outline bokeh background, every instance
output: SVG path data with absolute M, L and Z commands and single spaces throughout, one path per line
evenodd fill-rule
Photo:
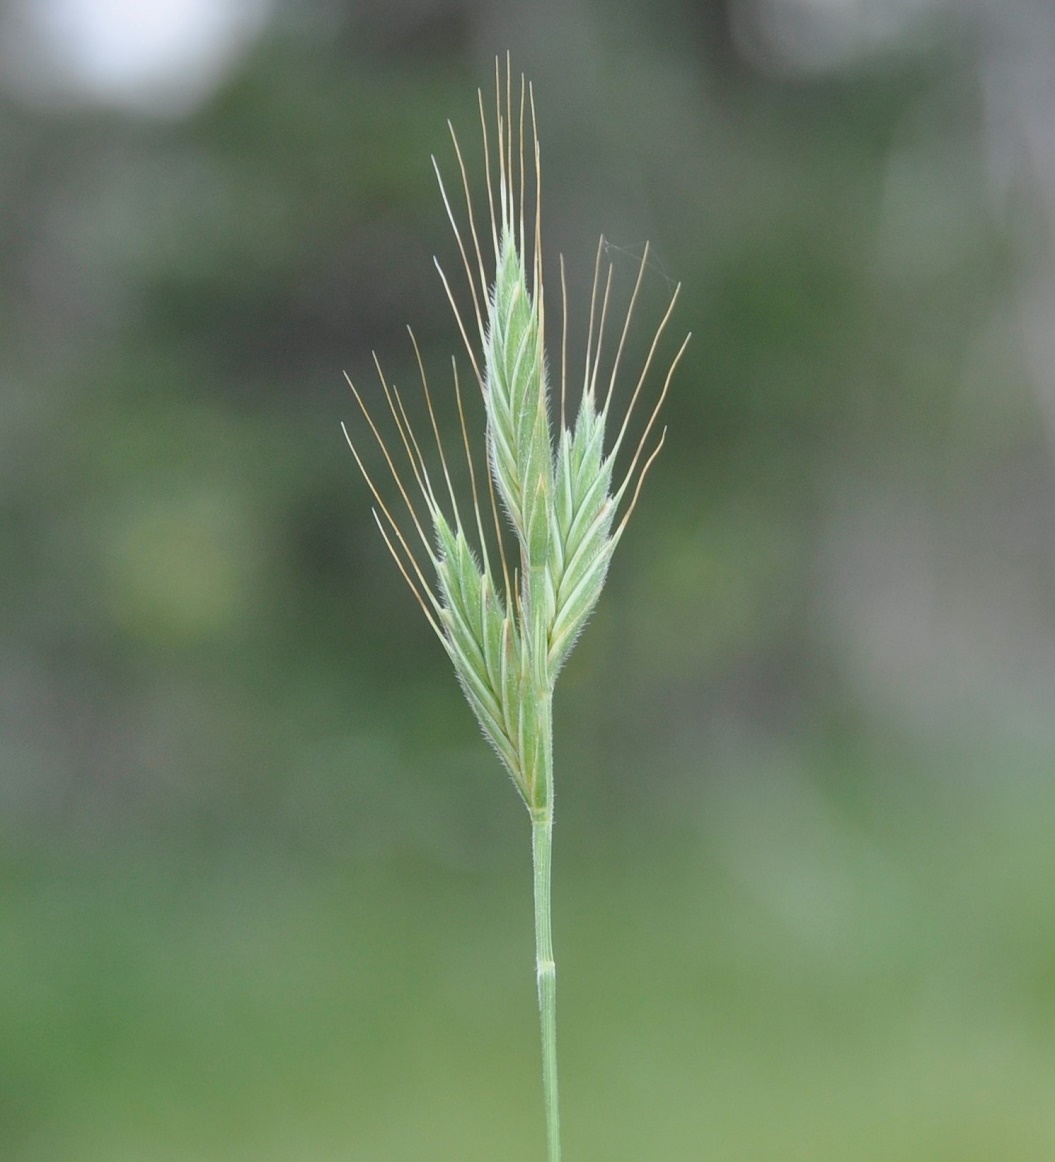
M 580 352 L 587 281 L 601 231 L 620 286 L 632 281 L 647 238 L 644 317 L 684 283 L 673 331 L 695 333 L 665 409 L 668 441 L 618 553 L 605 596 L 558 686 L 556 902 L 565 1146 L 570 1161 L 1039 1162 L 1055 1157 L 1055 15 L 1047 0 L 570 0 L 532 4 L 475 0 L 2 0 L 0 31 L 0 1156 L 12 1162 L 537 1160 L 543 1141 L 533 970 L 528 823 L 372 524 L 370 499 L 339 430 L 359 422 L 342 370 L 375 393 L 372 349 L 398 384 L 414 379 L 405 325 L 413 323 L 441 398 L 459 342 L 431 258 L 458 259 L 428 158 L 455 175 L 446 118 L 477 159 L 476 96 L 504 52 L 535 81 L 543 154 L 547 263 L 565 253 Z

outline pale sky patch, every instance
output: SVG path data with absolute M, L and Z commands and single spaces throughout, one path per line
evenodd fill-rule
M 94 103 L 146 114 L 177 115 L 188 112 L 209 96 L 262 32 L 273 7 L 273 0 L 15 0 L 4 9 L 0 25 L 0 71 L 6 84 L 28 99 L 45 104 Z

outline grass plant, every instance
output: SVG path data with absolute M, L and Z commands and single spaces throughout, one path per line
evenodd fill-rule
M 602 355 L 612 301 L 612 266 L 603 267 L 604 240 L 598 245 L 590 303 L 584 375 L 574 420 L 568 421 L 566 279 L 560 262 L 561 327 L 558 432 L 553 440 L 542 266 L 539 151 L 533 90 L 522 78 L 515 86 L 508 60 L 504 71 L 496 62 L 495 104 L 490 115 L 478 94 L 487 192 L 485 217 L 476 213 L 467 168 L 454 128 L 449 125 L 464 204 L 465 225 L 461 227 L 437 163 L 433 162 L 468 284 L 468 305 L 461 306 L 444 271 L 436 262 L 485 407 L 484 450 L 473 445 L 455 362 L 453 378 L 469 497 L 460 502 L 417 343 L 411 331 L 434 454 L 427 457 L 402 396 L 376 364 L 393 439 L 388 440 L 352 380 L 348 380 L 395 490 L 380 488 L 347 428 L 344 434 L 374 498 L 376 524 L 401 572 L 453 664 L 464 694 L 529 810 L 532 832 L 537 980 L 549 1162 L 560 1158 L 556 1041 L 556 974 L 551 925 L 551 866 L 554 811 L 552 708 L 556 677 L 601 595 L 613 551 L 621 538 L 665 433 L 652 440 L 658 414 L 689 336 L 678 347 L 638 437 L 628 439 L 631 423 L 678 296 L 674 289 L 621 416 L 613 417 L 613 394 L 649 256 L 646 246 L 613 354 L 602 376 Z M 617 475 L 615 462 L 626 445 L 628 461 Z M 605 435 L 611 421 L 616 434 L 606 449 Z M 503 530 L 503 512 L 516 544 Z

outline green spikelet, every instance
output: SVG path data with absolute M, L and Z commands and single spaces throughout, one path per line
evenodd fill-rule
M 461 528 L 455 533 L 439 511 L 434 515 L 438 541 L 437 577 L 440 594 L 439 620 L 444 630 L 444 640 L 464 693 L 486 737 L 490 741 L 523 795 L 525 790 L 518 746 L 520 727 L 516 688 L 510 689 L 509 674 L 518 675 L 521 665 L 518 632 L 495 589 L 489 572 L 481 570 Z
M 524 269 L 511 229 L 503 228 L 484 351 L 488 450 L 495 483 L 520 542 L 531 550 L 529 555 L 541 563 L 548 553 L 548 528 L 543 532 L 552 492 L 552 458 L 548 410 L 547 376 L 539 309 L 528 290 Z
M 553 541 L 560 551 L 553 554 L 550 567 L 554 612 L 548 640 L 548 666 L 555 677 L 600 597 L 614 545 L 611 531 L 616 509 L 611 496 L 612 459 L 604 456 L 604 416 L 596 410 L 591 394 L 585 394 L 582 401 L 573 434 L 565 428 L 557 450 Z

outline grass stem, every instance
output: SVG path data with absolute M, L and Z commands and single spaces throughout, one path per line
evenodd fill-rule
M 537 981 L 541 1028 L 544 1100 L 547 1132 L 548 1162 L 560 1162 L 560 1146 L 556 1038 L 556 969 L 553 950 L 551 919 L 551 874 L 553 815 L 551 805 L 538 814 L 532 813 L 532 834 Z

